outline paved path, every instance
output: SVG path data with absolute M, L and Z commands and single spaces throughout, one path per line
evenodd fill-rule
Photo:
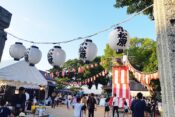
M 53 109 L 49 107 L 47 107 L 47 112 L 51 115 L 53 116 L 51 117 L 73 117 L 73 109 L 72 108 L 68 110 L 66 107 L 67 106 L 58 106 L 60 107 L 55 107 L 57 108 Z M 98 107 L 96 112 L 95 110 L 95 117 L 104 117 L 104 107 Z M 124 114 L 120 113 L 120 117 L 123 117 L 123 115 Z M 112 113 L 110 110 L 110 117 L 111 117 L 111 113 Z M 88 117 L 87 114 L 86 117 Z M 132 117 L 130 116 L 129 116 L 128 117 Z M 126 117 L 128 116 L 124 116 Z

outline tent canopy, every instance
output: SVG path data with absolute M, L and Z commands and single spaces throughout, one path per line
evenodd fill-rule
M 93 93 L 97 95 L 98 95 L 102 94 L 103 90 L 102 89 L 102 85 L 100 84 L 99 83 L 98 88 L 97 90 L 94 84 L 91 89 L 87 89 L 89 88 L 86 86 L 84 86 L 82 87 L 84 94 L 89 94 Z
M 3 84 L 17 86 L 23 86 L 27 87 L 29 86 L 33 87 L 41 85 L 41 86 L 45 86 L 47 85 L 47 81 L 42 75 L 37 68 L 33 66 L 29 66 L 29 64 L 24 61 L 11 61 L 9 62 L 10 61 L 6 62 L 0 63 L 0 83 Z

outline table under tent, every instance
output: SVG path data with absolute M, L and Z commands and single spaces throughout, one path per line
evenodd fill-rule
M 40 96 L 40 98 L 42 93 L 43 97 L 42 95 L 43 98 L 47 97 L 44 95 L 46 95 L 44 89 L 43 91 L 39 91 L 40 88 L 43 87 L 47 87 L 47 80 L 46 80 L 35 66 L 29 66 L 29 64 L 24 61 L 7 61 L 5 62 L 1 62 L 0 65 L 0 95 L 1 97 L 5 97 L 7 100 L 16 92 L 14 91 L 20 87 L 25 87 L 27 91 L 27 92 L 31 93 L 35 93 L 35 94 Z

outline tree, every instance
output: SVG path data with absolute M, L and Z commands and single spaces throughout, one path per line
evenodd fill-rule
M 127 7 L 127 13 L 130 14 L 136 13 L 153 4 L 153 0 L 116 0 L 116 4 L 114 5 L 116 8 L 120 8 Z M 153 7 L 150 8 L 143 12 L 146 16 L 147 14 L 152 20 L 153 18 Z
M 156 52 L 157 45 L 156 41 L 154 41 L 148 38 L 132 38 L 130 42 L 130 47 L 128 51 L 128 57 L 129 61 L 133 67 L 140 71 L 147 73 L 158 71 L 158 62 Z M 151 80 L 150 86 L 152 87 L 151 93 L 152 97 L 157 99 L 160 100 L 161 100 L 161 93 L 160 81 L 158 80 Z M 130 75 L 133 80 L 134 76 L 132 75 Z
M 156 48 L 157 46 L 156 41 L 152 40 L 148 38 L 132 38 L 130 41 L 130 45 L 129 49 L 124 52 L 124 53 L 129 55 L 128 56 L 129 61 L 134 68 L 138 70 L 146 73 L 153 72 L 158 70 L 158 64 L 156 52 Z M 105 50 L 104 49 L 104 54 L 101 59 L 101 60 L 103 63 L 103 67 L 106 69 L 111 70 L 112 64 L 113 66 L 114 61 L 112 61 L 112 58 L 121 58 L 123 54 L 117 54 L 115 51 L 111 49 L 109 45 L 107 43 Z M 151 81 L 151 86 L 155 88 L 154 89 L 152 93 L 153 95 L 157 95 L 158 93 L 156 92 L 160 92 L 160 85 L 159 81 Z M 129 75 L 130 79 L 135 79 L 133 74 L 130 73 Z
M 158 64 L 156 52 L 156 46 L 157 48 L 156 42 L 148 38 L 132 38 L 130 42 L 130 47 L 128 51 L 128 58 L 130 62 L 134 67 L 135 68 L 140 71 L 145 72 L 153 72 L 158 70 Z

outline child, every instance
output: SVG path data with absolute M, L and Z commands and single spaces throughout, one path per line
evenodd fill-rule
M 83 104 L 80 103 L 81 99 L 79 96 L 77 99 L 77 103 L 75 103 L 73 107 L 74 109 L 74 117 L 82 117 L 82 110 Z
M 109 117 L 109 113 L 110 109 L 108 101 L 109 101 L 109 99 L 108 97 L 105 101 L 105 108 L 104 117 Z
M 128 114 L 129 108 L 126 101 L 124 103 L 124 112 L 123 117 L 125 117 L 125 113 L 127 116 L 128 117 Z

